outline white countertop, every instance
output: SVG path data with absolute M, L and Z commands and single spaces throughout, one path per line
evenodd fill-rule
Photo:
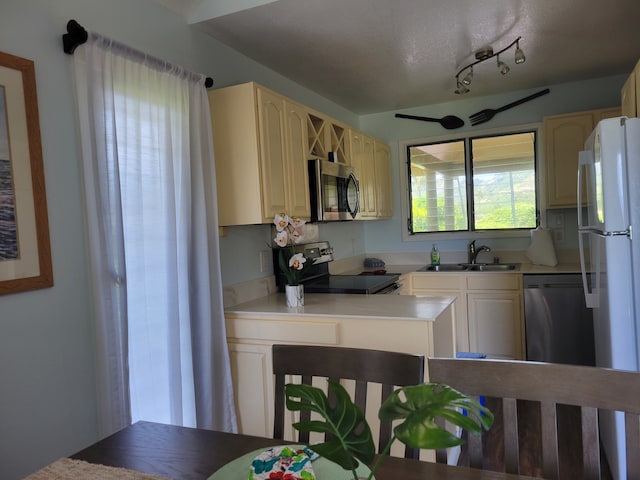
M 454 296 L 419 297 L 408 295 L 368 295 L 346 294 L 305 294 L 305 307 L 293 308 L 287 308 L 284 293 L 276 293 L 227 308 L 225 313 L 248 314 L 267 317 L 307 316 L 355 317 L 373 319 L 394 319 L 432 321 L 436 320 L 455 300 Z

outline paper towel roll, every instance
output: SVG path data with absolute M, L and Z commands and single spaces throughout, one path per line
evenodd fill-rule
M 532 263 L 537 265 L 554 266 L 558 265 L 557 258 L 550 232 L 549 230 L 539 227 L 531 231 L 531 239 L 532 241 L 526 252 L 526 256 L 530 259 Z

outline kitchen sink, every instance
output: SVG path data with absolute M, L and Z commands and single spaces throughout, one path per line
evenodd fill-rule
M 478 272 L 503 271 L 510 271 L 519 269 L 519 264 L 513 263 L 499 264 L 491 263 L 493 264 L 479 263 L 475 264 L 463 263 L 458 263 L 456 264 L 426 265 L 417 270 L 419 272 Z
M 514 270 L 517 268 L 517 264 L 474 264 L 469 266 L 467 270 L 472 271 L 505 271 Z
M 462 271 L 466 270 L 466 266 L 463 264 L 442 264 L 438 265 L 427 265 L 419 269 L 418 271 Z

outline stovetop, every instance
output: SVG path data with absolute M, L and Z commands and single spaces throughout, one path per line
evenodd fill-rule
M 329 275 L 322 277 L 313 279 L 304 283 L 304 291 L 310 293 L 342 293 L 365 294 L 374 294 L 392 285 L 397 282 L 399 275 L 393 274 L 388 274 L 384 275 Z

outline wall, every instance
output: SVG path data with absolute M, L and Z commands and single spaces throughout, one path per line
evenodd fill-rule
M 104 2 L 97 0 L 1 0 L 0 5 L 0 51 L 34 60 L 35 65 L 54 272 L 54 288 L 31 292 L 0 296 L 0 476 L 4 480 L 20 478 L 62 456 L 68 455 L 97 440 L 93 334 L 85 247 L 79 150 L 72 84 L 72 57 L 63 53 L 61 36 L 69 19 L 74 18 L 89 30 L 98 32 L 156 56 L 175 62 L 213 77 L 218 86 L 254 80 L 348 123 L 357 123 L 355 115 L 238 54 L 191 27 L 177 15 L 151 0 L 111 0 Z M 243 252 L 227 245 L 222 249 L 232 254 Z M 250 231 L 265 227 L 246 227 Z M 226 266 L 226 272 L 234 270 L 233 266 Z
M 438 124 L 393 118 L 396 112 L 386 112 L 360 117 L 361 129 L 390 143 L 393 160 L 393 182 L 394 214 L 391 220 L 366 223 L 365 229 L 365 249 L 368 253 L 383 252 L 425 252 L 425 259 L 435 240 L 442 251 L 464 251 L 470 238 L 482 238 L 482 242 L 497 250 L 525 250 L 531 241 L 527 232 L 521 238 L 507 238 L 497 239 L 485 234 L 470 235 L 460 239 L 452 239 L 451 236 L 436 234 L 420 236 L 421 240 L 412 239 L 408 241 L 403 240 L 402 233 L 407 221 L 401 216 L 401 176 L 406 176 L 405 152 L 401 150 L 401 142 L 439 139 L 498 132 L 503 128 L 520 125 L 541 124 L 544 116 L 602 108 L 620 105 L 620 91 L 627 75 L 617 76 L 549 86 L 550 93 L 532 101 L 498 114 L 490 122 L 472 127 L 467 120 L 470 115 L 485 108 L 496 108 L 542 89 L 536 89 L 458 101 L 403 110 L 402 113 L 440 118 L 446 115 L 455 115 L 466 120 L 465 125 L 458 130 L 446 130 Z M 563 210 L 566 236 L 563 242 L 559 242 L 558 248 L 577 249 L 576 216 L 574 210 Z M 543 142 L 537 156 L 544 158 Z

